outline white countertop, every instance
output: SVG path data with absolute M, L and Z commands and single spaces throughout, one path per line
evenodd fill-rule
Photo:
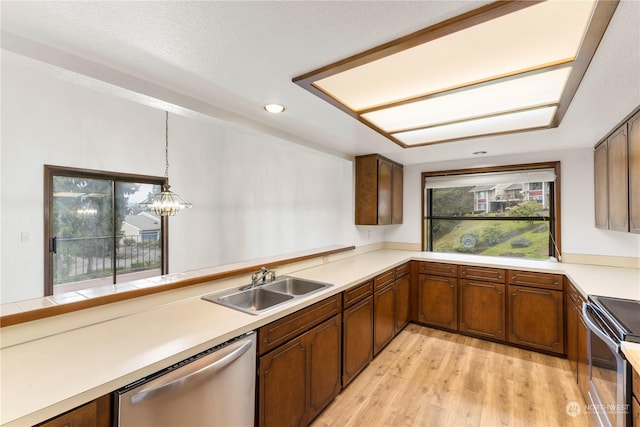
M 146 305 L 134 301 L 111 304 L 106 308 L 84 310 L 83 317 L 96 315 L 95 320 L 75 329 L 52 329 L 52 335 L 46 336 L 33 332 L 51 322 L 72 318 L 46 319 L 0 329 L 0 339 L 10 342 L 0 350 L 0 424 L 5 425 L 32 425 L 80 405 L 208 348 L 263 325 L 337 293 L 411 259 L 464 264 L 566 274 L 583 294 L 597 294 L 640 300 L 640 270 L 499 258 L 482 258 L 384 249 L 297 271 L 287 275 L 333 283 L 333 287 L 261 315 L 250 315 L 201 300 L 202 295 L 227 287 L 238 285 L 238 280 L 224 280 L 193 286 L 160 296 L 145 297 Z M 149 306 L 148 301 L 157 301 L 156 305 Z

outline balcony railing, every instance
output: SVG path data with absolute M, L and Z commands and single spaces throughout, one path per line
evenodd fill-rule
M 116 275 L 120 275 L 148 270 L 156 270 L 161 268 L 162 254 L 161 242 L 158 238 L 159 234 L 153 233 L 149 235 L 117 235 L 114 242 L 114 236 L 107 236 L 76 238 L 56 238 L 56 252 L 54 256 L 54 285 L 59 285 L 99 278 L 114 277 L 114 269 Z M 116 254 L 113 258 L 114 246 Z

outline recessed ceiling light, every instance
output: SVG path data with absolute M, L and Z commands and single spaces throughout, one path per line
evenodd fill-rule
M 283 105 L 279 104 L 275 104 L 271 103 L 273 104 L 267 104 L 264 106 L 264 110 L 270 113 L 276 114 L 285 111 L 285 107 Z
M 565 114 L 617 6 L 618 1 L 585 0 L 581 1 L 550 0 L 542 2 L 515 1 L 511 2 L 496 2 L 292 79 L 295 83 L 347 113 L 404 148 L 477 137 L 557 127 Z

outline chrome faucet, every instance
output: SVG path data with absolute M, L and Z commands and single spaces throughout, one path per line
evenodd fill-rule
M 251 279 L 251 286 L 252 288 L 265 283 L 275 281 L 276 277 L 275 270 L 269 270 L 265 267 L 262 267 L 259 271 L 252 274 Z

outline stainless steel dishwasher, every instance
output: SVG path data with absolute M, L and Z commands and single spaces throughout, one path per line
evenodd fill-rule
M 224 426 L 254 426 L 256 361 L 256 332 L 251 332 L 205 351 L 127 386 L 115 392 L 115 418 L 119 426 L 127 427 Z

